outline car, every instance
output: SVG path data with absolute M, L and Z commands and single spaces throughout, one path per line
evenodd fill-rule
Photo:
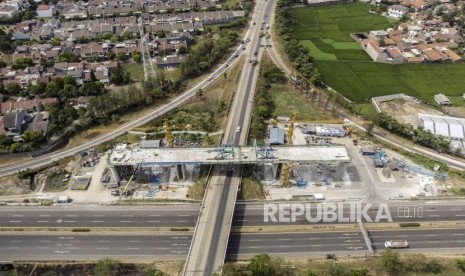
M 255 51 L 254 54 L 255 56 L 258 55 L 258 51 Z
M 237 58 L 238 56 L 239 58 L 239 54 L 237 53 L 233 56 Z
M 252 60 L 249 60 L 249 63 L 252 63 Z
M 214 78 L 211 76 L 207 78 L 207 81 L 210 81 Z
M 112 196 L 119 196 L 120 194 L 119 190 L 112 190 L 111 193 Z
M 256 25 L 256 22 L 253 22 L 253 25 Z
M 242 50 L 246 50 L 246 47 L 243 47 Z
M 241 127 L 239 126 L 237 126 L 236 132 L 239 133 L 241 131 Z
M 244 41 L 249 42 L 250 42 L 250 39 L 249 38 L 245 38 L 247 39 Z
M 243 40 L 242 39 L 241 44 L 244 44 L 246 42 Z

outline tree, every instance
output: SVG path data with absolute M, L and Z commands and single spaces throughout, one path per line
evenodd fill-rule
M 8 83 L 6 87 L 5 92 L 10 95 L 16 95 L 20 93 L 21 91 L 22 90 L 20 85 L 16 83 Z
M 74 77 L 70 76 L 66 76 L 63 78 L 63 82 L 64 86 L 67 85 L 77 86 L 77 83 Z
M 144 272 L 144 276 L 163 276 L 166 274 L 161 271 L 157 269 L 151 268 Z
M 263 254 L 256 255 L 251 261 L 248 265 L 247 268 L 251 271 L 253 276 L 271 276 L 276 274 L 276 269 L 273 262 L 272 258 L 267 254 L 261 253 Z
M 465 273 L 465 259 L 459 259 L 461 260 L 457 260 L 456 264 L 459 270 L 460 270 Z
M 96 264 L 94 268 L 94 272 L 96 276 L 110 276 L 117 275 L 117 272 L 119 265 L 116 261 L 110 258 L 103 258 L 105 259 L 100 259 Z
M 142 61 L 142 57 L 140 53 L 138 52 L 134 52 L 132 56 L 134 61 L 138 63 L 141 63 Z
M 130 80 L 130 78 L 129 73 L 122 68 L 121 65 L 118 65 L 115 69 L 111 70 L 110 82 L 117 85 L 128 84 Z
M 32 148 L 34 148 L 42 142 L 44 141 L 44 137 L 42 133 L 38 131 L 26 131 L 26 132 L 21 135 L 23 136 L 21 136 L 25 143 L 29 143 Z
M 398 272 L 402 271 L 403 267 L 403 265 L 400 259 L 399 254 L 400 253 L 395 252 L 390 249 L 387 249 L 381 253 L 381 262 L 386 271 L 391 272 Z
M 128 58 L 128 56 L 124 53 L 121 52 L 116 55 L 116 56 L 119 60 L 124 61 L 126 61 Z

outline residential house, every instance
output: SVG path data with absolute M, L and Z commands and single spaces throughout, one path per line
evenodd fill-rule
M 434 100 L 440 105 L 451 105 L 451 101 L 443 94 L 437 94 L 435 95 L 434 96 Z
M 11 137 L 19 137 L 22 133 L 24 129 L 26 121 L 26 114 L 23 110 L 18 112 L 14 112 L 6 114 L 3 117 L 3 126 L 0 130 L 4 135 Z
M 28 123 L 26 127 L 26 131 L 33 131 L 42 133 L 44 137 L 46 137 L 48 132 L 48 130 L 50 123 L 50 116 L 49 112 L 43 111 L 35 115 L 32 121 Z
M 21 31 L 15 31 L 12 36 L 12 40 L 29 41 L 30 39 L 30 35 Z
M 20 11 L 21 7 L 20 6 L 17 2 L 13 1 L 5 1 L 1 3 L 0 4 L 0 17 L 12 17 L 14 13 Z
M 36 10 L 37 14 L 37 18 L 50 18 L 54 16 L 54 7 L 51 5 L 39 5 Z
M 398 5 L 393 5 L 388 8 L 388 16 L 395 19 L 399 19 L 403 17 L 408 11 L 408 8 L 404 7 L 406 6 Z
M 169 56 L 161 57 L 155 57 L 156 62 L 158 70 L 159 69 L 164 69 L 175 68 L 179 67 L 184 60 L 183 56 L 173 55 Z

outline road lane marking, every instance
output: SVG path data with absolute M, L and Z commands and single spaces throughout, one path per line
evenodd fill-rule
M 97 242 L 104 243 L 108 243 L 111 241 L 105 240 L 100 240 Z
M 131 223 L 133 221 L 120 221 L 120 223 Z
M 181 223 L 189 222 L 189 220 L 179 220 L 176 222 Z
M 160 217 L 162 215 L 150 215 L 150 217 Z
M 10 223 L 21 223 L 21 221 L 10 221 Z
M 262 239 L 251 239 L 248 241 L 262 241 Z
M 463 214 L 458 214 L 454 216 L 458 217 L 465 217 L 465 215 Z
M 66 220 L 62 222 L 67 223 L 74 223 L 77 221 L 72 221 L 70 220 L 66 221 Z
M 39 217 L 50 217 L 50 215 L 39 215 Z
M 436 234 L 426 234 L 423 236 L 428 237 L 433 237 L 438 235 Z
M 78 215 L 70 214 L 71 215 L 66 215 L 66 217 L 78 217 Z
M 149 221 L 147 222 L 154 223 L 159 223 L 161 221 L 156 220 L 158 221 Z
M 108 250 L 108 248 L 104 247 L 98 247 L 95 249 L 100 250 Z
M 289 241 L 292 239 L 288 238 L 282 238 L 278 240 L 282 241 Z
M 135 248 L 129 247 L 125 249 L 129 250 L 139 250 L 139 248 Z
M 93 217 L 105 217 L 105 215 L 93 215 Z
M 188 217 L 190 215 L 177 215 L 180 217 Z
M 12 217 L 24 217 L 24 215 L 12 215 Z
M 16 243 L 20 243 L 23 241 L 19 240 L 12 240 L 9 242 Z
M 291 245 L 281 245 L 278 247 L 283 248 L 289 248 L 294 246 Z
M 97 221 L 92 221 L 92 223 L 103 223 L 105 221 L 99 221 L 101 220 Z
M 122 217 L 133 217 L 135 215 L 122 215 Z
M 132 243 L 138 243 L 141 241 L 135 240 L 130 240 L 127 242 Z
M 262 246 L 251 246 L 248 248 L 262 248 Z
M 47 223 L 49 221 L 37 221 L 37 223 Z
M 428 215 L 428 217 L 440 217 L 440 215 Z
M 453 233 L 452 236 L 461 236 L 465 235 L 465 233 Z
M 457 208 L 455 209 L 451 209 L 451 211 L 462 211 L 462 209 L 461 208 Z

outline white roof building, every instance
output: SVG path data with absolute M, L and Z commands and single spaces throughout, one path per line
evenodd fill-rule
M 457 118 L 453 117 L 423 114 L 419 113 L 419 125 L 423 127 L 425 130 L 429 131 L 434 134 L 443 136 L 454 139 L 465 139 L 465 118 Z

